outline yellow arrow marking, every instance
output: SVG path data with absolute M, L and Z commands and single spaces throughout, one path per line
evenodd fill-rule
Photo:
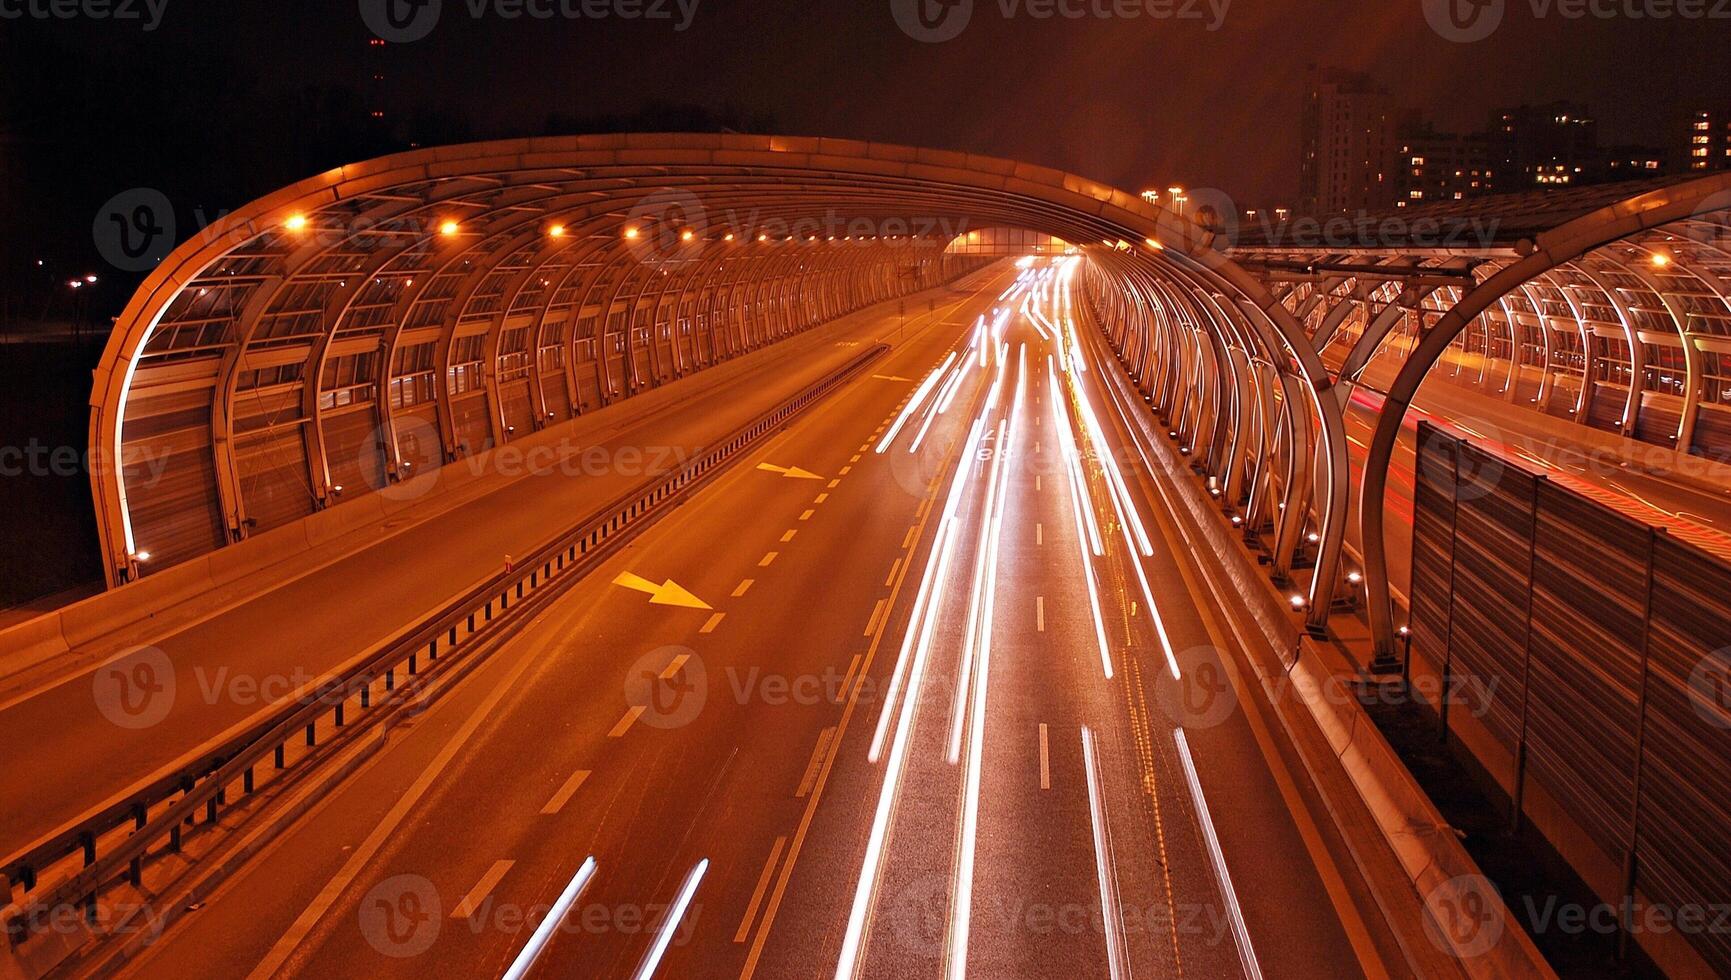
M 821 480 L 821 476 L 797 467 L 782 467 L 767 463 L 759 463 L 756 469 L 780 474 L 786 478 Z
M 667 605 L 706 610 L 713 608 L 687 590 L 677 584 L 670 579 L 659 585 L 651 581 L 627 572 L 616 577 L 613 584 L 637 591 L 649 594 L 651 604 Z

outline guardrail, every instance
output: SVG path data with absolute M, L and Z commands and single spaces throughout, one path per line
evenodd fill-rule
M 81 907 L 93 915 L 97 893 L 122 881 L 138 886 L 153 847 L 166 843 L 167 853 L 179 853 L 186 827 L 215 824 L 228 801 L 228 792 L 238 784 L 244 797 L 256 792 L 261 765 L 273 772 L 288 768 L 289 746 L 302 741 L 307 751 L 317 745 L 321 721 L 328 731 L 347 727 L 351 703 L 363 711 L 372 708 L 377 687 L 394 692 L 399 675 L 414 677 L 423 671 L 422 655 L 430 662 L 463 646 L 527 597 L 554 584 L 574 583 L 580 576 L 567 574 L 640 532 L 676 498 L 709 480 L 740 452 L 846 382 L 891 348 L 877 344 L 819 381 L 739 429 L 677 471 L 624 494 L 550 540 L 524 562 L 499 573 L 419 621 L 394 643 L 318 686 L 314 693 L 289 702 L 244 732 L 200 752 L 197 761 L 49 835 L 0 865 L 0 898 L 7 898 L 11 881 L 24 886 L 28 899 L 0 909 L 0 921 L 9 947 L 21 947 L 34 933 L 28 925 L 61 909 Z M 76 860 L 81 854 L 83 867 L 49 887 L 39 890 L 40 871 Z

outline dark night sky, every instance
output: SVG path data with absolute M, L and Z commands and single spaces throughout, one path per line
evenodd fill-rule
M 1731 103 L 1731 21 L 1535 18 L 1531 0 L 1511 0 L 1504 24 L 1488 41 L 1456 45 L 1430 31 L 1418 0 L 1234 0 L 1217 32 L 1196 21 L 1035 19 L 1018 0 L 1018 16 L 1004 18 L 997 0 L 978 0 L 969 29 L 945 44 L 916 43 L 897 28 L 887 0 L 701 0 L 691 27 L 680 34 L 665 22 L 470 19 L 466 0 L 446 0 L 441 22 L 428 39 L 386 49 L 387 107 L 464 120 L 462 127 L 426 130 L 492 136 L 544 130 L 550 113 L 578 119 L 633 112 L 652 101 L 727 106 L 788 132 L 828 134 L 980 151 L 1069 169 L 1132 189 L 1173 183 L 1223 188 L 1243 202 L 1285 203 L 1296 195 L 1299 109 L 1304 68 L 1309 61 L 1367 70 L 1447 128 L 1476 129 L 1494 106 L 1570 97 L 1593 107 L 1614 142 L 1661 142 L 1671 107 L 1687 102 Z M 228 207 L 328 164 L 352 142 L 330 121 L 346 108 L 292 93 L 366 85 L 372 63 L 356 0 L 170 0 L 155 32 L 109 23 L 2 20 L 7 140 L 30 148 L 5 170 L 10 204 L 19 194 L 52 208 L 25 208 L 31 222 L 65 219 L 87 239 L 89 214 L 113 192 L 137 185 L 166 188 L 181 207 Z M 31 237 L 52 242 L 61 229 L 44 227 Z

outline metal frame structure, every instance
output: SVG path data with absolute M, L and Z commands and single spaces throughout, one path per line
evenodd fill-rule
M 1346 519 L 1344 435 L 1328 376 L 1297 321 L 1255 276 L 1225 258 L 1205 230 L 1136 196 L 1060 171 L 975 155 L 843 140 L 726 135 L 640 134 L 516 140 L 416 151 L 333 170 L 241 207 L 178 248 L 147 278 L 120 318 L 95 377 L 91 429 L 93 493 L 110 584 L 245 538 L 703 368 L 861 306 L 943 283 L 987 260 L 945 248 L 966 228 L 1017 227 L 1076 243 L 1126 289 L 1153 290 L 1184 317 L 1225 320 L 1294 398 L 1303 393 L 1313 408 L 1286 421 L 1307 447 L 1291 458 L 1312 459 L 1311 432 L 1319 432 L 1328 477 L 1319 496 L 1292 511 L 1321 514 L 1326 553 L 1338 554 Z M 1295 481 L 1289 500 L 1298 502 L 1308 484 Z
M 1356 509 L 1370 619 L 1380 660 L 1396 651 L 1396 630 L 1388 574 L 1384 500 L 1392 455 L 1409 406 L 1425 378 L 1434 374 L 1524 408 L 1684 453 L 1731 459 L 1731 175 L 1717 176 L 1481 199 L 1368 216 L 1331 235 L 1323 223 L 1281 225 L 1241 237 L 1229 254 L 1273 284 L 1283 306 L 1299 319 L 1339 380 L 1342 405 L 1355 387 L 1373 388 L 1366 371 L 1376 362 L 1392 373 L 1369 445 Z

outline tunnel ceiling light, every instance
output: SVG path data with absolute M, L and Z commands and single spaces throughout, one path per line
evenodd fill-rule
M 640 235 L 639 229 L 634 226 L 630 226 L 624 229 L 624 238 L 628 240 L 636 240 Z
M 555 224 L 549 227 L 548 232 L 549 237 L 556 238 L 561 238 L 565 236 L 566 232 L 566 227 L 562 224 Z
M 690 242 L 695 240 L 696 236 L 695 232 L 689 229 L 683 230 L 680 237 L 683 242 Z
M 447 237 L 453 236 L 458 233 L 460 226 L 458 222 L 454 220 L 448 219 L 441 223 L 439 227 L 440 234 Z
M 735 234 L 730 232 L 723 235 L 723 240 L 730 242 L 735 240 Z
M 297 213 L 288 217 L 284 223 L 284 227 L 291 232 L 300 232 L 305 230 L 308 226 L 309 220 L 304 213 Z
M 1663 253 L 1656 253 L 1652 258 L 1652 264 L 1658 268 L 1664 268 L 1669 266 L 1672 260 L 1669 256 Z

